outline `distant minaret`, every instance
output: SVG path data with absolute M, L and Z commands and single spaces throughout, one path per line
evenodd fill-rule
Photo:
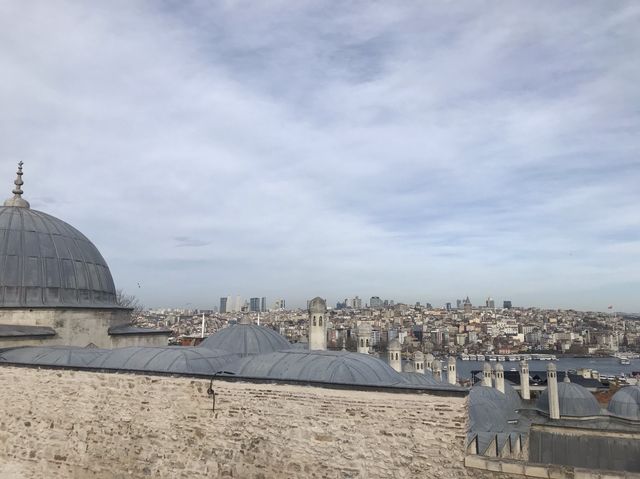
M 309 350 L 327 350 L 327 336 L 326 332 L 327 314 L 327 310 L 326 301 L 319 297 L 310 300 L 308 313 L 309 315 Z
M 503 368 L 502 364 L 498 363 L 495 368 L 495 374 L 496 382 L 495 386 L 497 390 L 505 394 L 504 366 Z
M 402 372 L 401 355 L 401 345 L 397 339 L 393 339 L 388 346 L 388 360 L 389 364 L 394 370 L 398 372 Z
M 482 384 L 483 386 L 492 387 L 492 374 L 491 365 L 487 362 L 485 362 L 483 368 L 483 377 Z
M 560 417 L 559 399 L 558 392 L 557 375 L 557 371 L 556 367 L 554 363 L 549 363 L 547 371 L 547 387 L 549 406 L 549 415 L 551 419 L 559 419 Z
M 448 360 L 448 383 L 452 385 L 456 385 L 457 384 L 456 363 L 456 359 L 454 356 L 450 356 Z
M 433 354 L 427 352 L 425 364 L 426 369 L 433 372 L 433 366 L 434 358 Z
M 423 374 L 425 373 L 424 354 L 420 351 L 416 351 L 413 356 L 414 370 L 416 373 Z
M 523 360 L 520 364 L 520 374 L 521 396 L 523 400 L 530 400 L 530 390 L 529 373 L 529 369 L 527 361 Z
M 357 352 L 364 354 L 369 354 L 371 337 L 371 326 L 367 323 L 364 322 L 357 326 L 357 342 L 358 340 Z
M 434 360 L 433 363 L 433 374 L 434 378 L 438 381 L 442 381 L 442 364 L 440 360 Z

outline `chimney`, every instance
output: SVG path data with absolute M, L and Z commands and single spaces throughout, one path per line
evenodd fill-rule
M 520 382 L 521 388 L 520 392 L 523 400 L 530 400 L 530 392 L 529 371 L 528 364 L 526 360 L 522 360 L 520 364 Z
M 442 364 L 440 360 L 434 360 L 433 363 L 433 375 L 436 380 L 441 381 L 442 381 Z
M 483 368 L 483 379 L 482 384 L 483 386 L 492 387 L 492 376 L 491 365 L 487 362 L 485 362 Z
M 502 364 L 498 363 L 495 368 L 495 375 L 496 381 L 495 386 L 497 390 L 503 393 L 505 393 L 504 370 L 504 366 L 503 368 Z
M 448 360 L 448 383 L 452 385 L 456 385 L 457 383 L 456 366 L 456 359 L 454 356 L 450 356 Z
M 559 399 L 558 392 L 557 373 L 556 364 L 550 363 L 547 370 L 547 389 L 549 405 L 549 415 L 551 419 L 559 419 L 560 417 Z

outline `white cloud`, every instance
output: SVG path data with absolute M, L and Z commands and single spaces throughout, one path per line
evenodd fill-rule
M 613 301 L 619 309 L 638 310 L 640 219 L 638 215 L 640 97 L 639 84 L 640 8 L 635 3 L 603 4 L 526 5 L 452 4 L 275 2 L 60 3 L 15 1 L 0 6 L 0 152 L 6 184 L 10 185 L 14 160 L 25 160 L 25 192 L 32 205 L 69 221 L 93 239 L 110 263 L 117 283 L 128 290 L 141 281 L 140 297 L 149 305 L 190 303 L 209 307 L 227 293 L 288 298 L 294 304 L 319 293 L 332 299 L 354 294 L 439 303 L 461 296 L 509 298 L 515 303 L 602 309 Z

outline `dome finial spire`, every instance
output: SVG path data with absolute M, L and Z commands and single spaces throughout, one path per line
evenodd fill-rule
M 22 171 L 23 163 L 21 160 L 18 164 L 18 169 L 16 174 L 16 178 L 14 182 L 15 187 L 12 191 L 14 197 L 9 199 L 4 202 L 4 206 L 8 206 L 28 208 L 30 207 L 30 204 L 25 200 L 22 197 L 23 192 L 21 188 L 24 183 L 22 179 L 23 172 Z

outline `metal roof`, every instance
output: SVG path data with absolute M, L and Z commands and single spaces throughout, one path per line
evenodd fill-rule
M 111 350 L 94 348 L 50 347 L 26 347 L 7 349 L 0 351 L 0 363 L 35 365 L 90 369 L 97 369 L 172 374 L 206 375 L 210 376 L 222 371 L 229 362 L 238 359 L 240 356 L 228 352 L 203 348 L 174 346 L 160 347 L 136 347 L 120 348 Z
M 47 346 L 43 347 L 22 347 L 0 350 L 0 363 L 24 364 L 50 366 L 86 368 L 94 360 L 108 352 L 108 350 L 93 348 L 86 348 L 62 346 L 58 347 L 54 346 Z
M 595 397 L 586 389 L 580 385 L 569 382 L 558 382 L 558 395 L 561 417 L 579 417 L 596 416 L 601 414 L 601 409 Z M 538 399 L 536 405 L 537 409 L 548 414 L 549 413 L 548 396 L 548 387 L 542 393 Z
M 0 324 L 0 337 L 8 337 L 43 336 L 55 336 L 56 332 L 53 328 L 45 326 L 18 325 L 8 324 Z
M 0 308 L 31 307 L 79 307 L 86 308 L 117 307 L 115 286 L 107 264 L 95 246 L 79 231 L 63 221 L 42 212 L 25 207 L 1 206 L 0 211 Z
M 608 409 L 609 413 L 615 416 L 635 420 L 640 420 L 640 386 L 625 386 L 616 393 L 614 395 L 609 402 Z
M 402 379 L 409 384 L 416 386 L 439 386 L 443 385 L 443 383 L 435 379 L 430 372 L 425 372 L 424 374 L 415 372 L 403 372 L 401 375 Z
M 196 347 L 169 346 L 165 347 L 133 347 L 110 350 L 106 354 L 96 359 L 89 365 L 93 368 L 113 370 L 181 374 L 213 375 L 223 370 L 228 363 L 238 358 L 238 355 L 223 351 Z
M 382 361 L 369 355 L 342 351 L 302 351 L 293 349 L 288 351 L 281 351 L 263 355 L 246 357 L 230 365 L 228 370 L 240 377 L 258 379 L 336 384 L 360 386 L 405 387 L 410 385 L 403 381 L 402 376 Z
M 201 343 L 198 347 L 205 348 L 224 350 L 244 356 L 269 353 L 281 350 L 291 349 L 291 344 L 285 338 L 275 331 L 266 327 L 252 324 L 236 324 L 223 329 L 210 336 Z

